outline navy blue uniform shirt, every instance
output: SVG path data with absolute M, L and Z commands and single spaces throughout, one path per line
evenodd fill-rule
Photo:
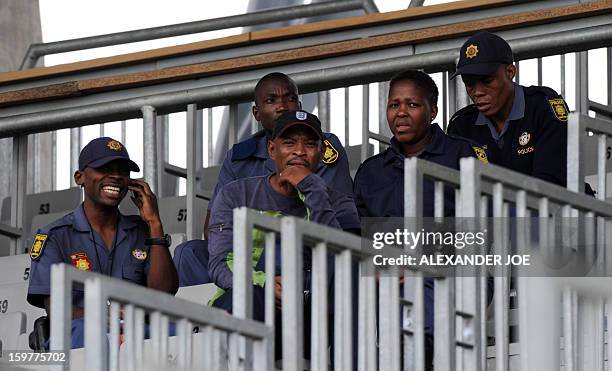
M 467 138 L 475 142 L 486 150 L 490 162 L 529 175 L 563 186 L 566 186 L 567 142 L 567 116 L 569 111 L 565 102 L 562 97 L 550 88 L 538 86 L 524 87 L 515 83 L 515 93 L 512 107 L 508 119 L 505 123 L 501 133 L 497 132 L 494 125 L 489 119 L 479 112 L 473 104 L 461 109 L 452 117 L 447 132 L 451 134 Z
M 250 177 L 267 175 L 276 171 L 275 162 L 269 158 L 267 147 L 268 138 L 263 130 L 245 140 L 234 145 L 227 153 L 219 174 L 218 180 L 210 200 L 208 208 L 211 209 L 215 198 L 226 184 L 238 179 Z M 324 155 L 316 173 L 332 188 L 348 195 L 352 195 L 352 181 L 350 176 L 348 159 L 344 149 L 338 138 L 333 134 L 324 132 Z
M 360 217 L 404 217 L 404 163 L 405 157 L 399 143 L 392 137 L 391 145 L 384 151 L 366 160 L 359 168 L 355 176 L 354 197 Z M 475 150 L 468 140 L 461 138 L 456 138 L 446 135 L 435 122 L 430 127 L 432 134 L 432 141 L 418 157 L 435 163 L 455 169 L 459 169 L 459 159 L 463 157 L 476 157 Z M 432 180 L 425 180 L 423 194 L 423 217 L 434 217 L 434 188 Z M 445 193 L 445 215 L 454 217 L 454 193 L 449 188 Z M 480 159 L 486 161 L 485 157 Z
M 109 250 L 104 244 L 102 237 L 91 228 L 81 204 L 77 209 L 54 222 L 37 231 L 34 244 L 30 249 L 31 263 L 31 273 L 27 299 L 30 304 L 44 308 L 43 297 L 49 295 L 51 282 L 50 271 L 51 265 L 57 263 L 64 263 L 72 265 L 81 270 L 98 272 L 137 284 L 146 286 L 146 280 L 149 269 L 149 246 L 144 246 L 144 239 L 149 237 L 149 229 L 139 216 L 119 216 L 118 226 L 113 248 Z M 83 293 L 73 291 L 73 305 L 83 306 Z

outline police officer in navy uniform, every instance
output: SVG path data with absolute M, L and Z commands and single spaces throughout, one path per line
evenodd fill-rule
M 461 75 L 472 104 L 458 111 L 451 119 L 447 133 L 471 139 L 480 145 L 486 150 L 490 162 L 563 186 L 566 184 L 567 124 L 568 108 L 563 98 L 552 89 L 541 86 L 522 86 L 512 81 L 516 74 L 511 48 L 505 40 L 494 34 L 487 32 L 481 32 L 468 39 L 461 48 L 456 72 L 451 78 Z
M 172 294 L 177 293 L 178 279 L 169 250 L 170 238 L 164 234 L 155 196 L 146 181 L 130 179 L 130 171 L 139 171 L 138 165 L 130 159 L 127 151 L 121 143 L 111 138 L 103 137 L 92 140 L 84 147 L 79 156 L 79 168 L 74 175 L 75 182 L 84 189 L 84 202 L 74 211 L 37 231 L 34 242 L 29 252 L 31 259 L 31 274 L 27 299 L 30 304 L 44 308 L 49 314 L 50 294 L 50 269 L 53 264 L 64 263 L 72 265 L 79 270 L 97 272 Z M 83 293 L 73 291 L 72 348 L 83 347 Z M 141 216 L 123 216 L 117 207 L 128 192 L 132 191 L 132 199 L 139 210 Z
M 266 175 L 272 173 L 276 170 L 274 161 L 269 158 L 267 145 L 273 131 L 275 122 L 284 112 L 301 109 L 298 88 L 294 81 L 288 76 L 282 73 L 275 72 L 266 75 L 259 80 L 254 89 L 254 105 L 252 109 L 252 113 L 256 120 L 261 123 L 263 129 L 245 140 L 234 145 L 227 153 L 220 171 L 217 183 L 209 202 L 204 228 L 204 237 L 208 238 L 208 226 L 211 210 L 214 200 L 224 186 L 232 181 L 243 178 Z M 324 147 L 323 157 L 315 172 L 333 189 L 352 196 L 352 181 L 350 176 L 348 159 L 344 149 L 338 138 L 333 133 L 324 133 L 323 143 Z M 208 242 L 200 240 L 193 240 L 180 245 L 176 248 L 174 260 L 179 272 L 180 286 L 207 283 L 206 262 L 209 256 L 205 251 Z
M 437 124 L 433 123 L 438 111 L 437 106 L 438 90 L 433 80 L 426 74 L 420 71 L 408 70 L 395 75 L 390 81 L 387 105 L 387 120 L 392 133 L 391 144 L 386 150 L 366 160 L 360 167 L 355 175 L 354 194 L 356 204 L 360 217 L 404 217 L 404 160 L 408 157 L 416 157 L 455 169 L 459 169 L 459 160 L 463 157 L 475 157 L 480 153 L 479 158 L 486 163 L 486 154 L 467 140 L 446 135 Z M 426 366 L 431 370 L 433 357 L 433 278 L 425 278 L 425 308 Z M 433 183 L 426 180 L 423 191 L 423 217 L 434 217 Z M 454 197 L 449 188 L 445 194 L 445 216 L 454 216 Z

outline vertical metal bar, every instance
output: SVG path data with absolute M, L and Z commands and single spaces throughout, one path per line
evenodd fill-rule
M 595 239 L 597 231 L 595 227 L 596 221 L 595 214 L 592 212 L 587 212 L 584 216 L 584 243 L 583 247 L 585 259 L 586 266 L 592 269 L 598 273 L 596 274 L 602 274 L 603 270 L 602 271 L 603 265 L 598 264 L 598 260 Z
M 566 76 L 565 78 L 566 71 L 565 54 L 561 54 L 560 57 L 560 78 L 561 94 L 564 98 L 566 95 Z
M 328 302 L 327 247 L 325 243 L 319 243 L 314 248 L 312 252 L 312 305 L 311 314 L 311 341 L 312 369 L 324 371 L 328 369 Z M 336 322 L 341 321 L 344 312 L 339 310 L 344 308 L 336 306 L 334 311 L 336 314 Z M 344 334 L 340 332 L 335 332 L 335 337 L 340 337 Z M 345 349 L 337 348 L 337 352 L 343 352 Z M 337 276 L 336 281 L 345 278 Z M 346 291 L 335 291 L 344 294 Z M 335 297 L 343 296 L 339 294 Z
M 573 191 L 581 193 L 584 186 L 583 167 L 579 165 L 582 160 L 584 151 L 583 139 L 584 135 L 584 129 L 583 125 L 580 121 L 580 117 L 578 113 L 570 113 L 568 120 L 567 131 L 568 154 L 567 155 L 567 188 Z
M 542 58 L 537 58 L 537 78 L 538 84 L 536 85 L 541 86 L 542 84 Z
M 442 222 L 444 215 L 444 182 L 440 181 L 436 181 L 434 184 L 434 216 L 437 222 Z
M 455 310 L 454 306 L 455 292 L 455 277 L 445 277 L 447 278 L 436 279 L 434 285 L 434 325 L 434 356 L 436 369 L 452 371 L 455 370 Z
M 203 168 L 203 129 L 204 131 L 203 122 L 203 110 L 197 108 L 196 113 L 195 138 L 195 149 L 194 147 L 195 155 L 195 163 L 196 171 Z
M 588 115 L 588 106 L 589 102 L 588 93 L 588 51 L 576 53 L 576 93 L 576 111 L 583 114 Z
M 85 329 L 85 359 L 94 360 L 88 364 L 88 369 L 96 371 L 106 371 L 108 368 L 107 347 L 106 336 L 107 305 L 106 294 L 100 277 L 85 281 L 85 307 L 87 308 L 84 319 Z
M 607 101 L 609 106 L 612 106 L 612 71 L 612 58 L 612 47 L 608 47 L 607 50 L 606 66 L 608 72 L 607 75 Z
M 127 363 L 127 371 L 135 371 L 136 361 L 135 341 L 134 320 L 134 305 L 130 304 L 126 304 L 124 308 L 124 342 L 123 347 L 126 347 Z M 90 359 L 98 359 L 96 358 L 91 358 L 87 357 Z
M 50 297 L 50 351 L 69 351 L 71 348 L 71 328 L 72 306 L 72 282 L 69 277 L 68 266 L 59 264 L 51 266 L 51 288 L 53 293 Z M 55 371 L 69 371 L 70 365 L 66 363 L 53 366 Z
M 283 358 L 282 365 L 283 370 L 292 371 L 299 371 L 303 370 L 303 359 L 302 355 L 303 345 L 303 281 L 302 272 L 303 268 L 302 255 L 302 236 L 297 227 L 297 220 L 291 217 L 282 218 L 281 225 L 282 283 L 283 288 L 282 295 L 282 324 L 283 328 L 282 335 L 282 350 Z
M 161 360 L 165 362 L 168 358 L 168 343 L 169 321 L 167 316 L 166 315 L 162 315 L 160 320 L 161 324 L 161 337 L 160 335 L 161 341 L 160 356 Z
M 73 173 L 78 169 L 78 160 L 81 148 L 81 126 L 76 128 L 70 128 L 70 165 L 69 184 L 74 185 Z
M 399 371 L 401 358 L 400 347 L 400 326 L 399 321 L 400 317 L 399 308 L 400 307 L 397 271 L 394 266 L 387 270 L 380 273 L 379 280 L 379 368 L 391 371 Z
M 578 335 L 577 330 L 577 296 L 575 292 L 569 288 L 565 288 L 563 292 L 563 335 L 565 343 L 564 345 L 565 357 L 565 371 L 577 371 L 578 359 L 577 339 Z
M 330 92 L 326 90 L 318 92 L 318 111 L 319 115 L 318 116 L 322 125 L 322 129 L 325 133 L 330 131 Z
M 254 342 L 254 350 L 253 367 L 253 371 L 267 371 L 273 369 L 273 341 L 270 337 L 266 337 L 261 339 Z
M 276 306 L 275 304 L 274 283 L 276 272 L 275 273 L 276 249 L 276 235 L 272 232 L 266 233 L 265 242 L 265 250 L 266 282 L 271 283 L 264 286 L 265 294 L 265 324 L 273 328 L 275 324 L 275 316 Z M 274 331 L 272 335 L 274 338 Z
M 350 88 L 345 86 L 344 91 L 344 114 L 345 112 L 344 119 L 345 117 L 344 124 L 344 145 L 348 150 L 349 145 L 349 141 L 350 111 L 350 104 L 349 100 L 350 94 Z
M 458 78 L 453 79 L 448 79 L 448 114 L 449 120 L 459 108 L 457 105 L 457 89 L 458 81 L 457 83 Z M 449 74 L 455 72 L 454 70 L 448 72 Z
M 27 178 L 27 158 L 28 136 L 25 135 L 13 137 L 12 177 L 12 181 L 10 182 L 11 204 L 11 225 L 17 228 L 22 228 L 22 237 L 11 240 L 11 245 L 10 254 L 15 255 L 20 253 L 25 239 L 26 228 L 25 221 L 25 206 Z
M 606 200 L 606 182 L 607 178 L 606 169 L 606 160 L 607 138 L 607 134 L 599 134 L 598 137 L 597 165 L 597 177 L 598 181 L 597 192 L 597 198 L 600 200 Z
M 52 146 L 51 153 L 51 164 L 52 170 L 51 172 L 52 176 L 51 187 L 51 191 L 55 191 L 57 188 L 57 152 L 59 148 L 58 149 L 57 142 L 57 131 L 53 131 L 52 133 L 51 146 Z
M 165 167 L 166 159 L 165 161 L 167 155 L 165 150 L 166 148 L 166 142 L 164 132 L 165 132 L 164 127 L 164 121 L 167 116 L 165 115 L 163 116 L 155 116 L 155 128 L 154 126 L 156 141 L 156 169 L 158 170 L 157 175 L 157 189 L 156 194 L 159 198 L 164 197 L 167 191 L 163 187 L 164 183 Z
M 186 152 L 186 165 L 187 171 L 186 188 L 186 205 L 187 211 L 186 232 L 188 240 L 192 239 L 199 238 L 201 234 L 201 225 L 199 226 L 196 219 L 196 201 L 195 197 L 196 189 L 196 170 L 197 134 L 198 111 L 196 104 L 189 104 L 187 108 Z
M 336 255 L 335 262 L 335 297 L 334 321 L 335 323 L 334 339 L 335 349 L 334 353 L 335 367 L 342 370 L 351 370 L 353 353 L 352 348 L 352 291 L 351 284 L 352 280 L 351 269 L 351 250 L 344 250 Z M 312 323 L 316 327 L 318 324 Z
M 443 122 L 443 130 L 446 132 L 448 124 L 450 118 L 448 106 L 448 77 L 449 75 L 447 71 L 442 71 L 442 102 L 443 116 L 442 114 Z
M 496 370 L 503 371 L 508 371 L 509 367 L 509 344 L 508 321 L 508 310 L 509 306 L 508 299 L 508 289 L 507 270 L 505 266 L 495 266 L 496 274 L 494 278 L 495 291 L 494 294 L 495 320 Z M 509 254 L 504 248 L 503 224 L 504 222 L 503 205 L 503 187 L 502 183 L 494 183 L 493 188 L 494 246 L 495 253 L 503 257 Z
M 389 84 L 388 80 L 383 82 L 379 82 L 379 97 L 378 95 L 379 118 L 378 127 L 379 129 L 378 134 L 385 136 L 390 137 L 391 133 L 387 123 L 386 115 Z
M 139 308 L 135 308 L 134 313 L 134 337 L 135 359 L 135 365 L 137 370 L 141 371 L 145 368 L 143 366 L 144 356 L 143 348 L 144 336 L 144 313 L 143 309 Z
M 127 121 L 123 120 L 121 122 L 121 135 L 120 139 L 121 143 L 125 144 L 126 138 L 126 122 Z
M 228 142 L 228 148 L 230 148 L 237 142 L 238 128 L 239 123 L 238 110 L 238 104 L 232 103 L 229 107 L 229 119 Z
M 239 334 L 231 331 L 228 335 L 229 343 L 228 358 L 229 358 L 228 362 L 230 371 L 236 371 L 240 370 L 240 362 L 241 348 L 240 350 L 241 342 L 241 338 Z
M 215 165 L 214 161 L 213 140 L 213 108 L 209 107 L 207 110 L 207 116 L 208 120 L 207 129 L 207 164 L 209 167 Z
M 358 319 L 358 371 L 377 371 L 376 356 L 376 281 L 374 267 L 370 258 L 360 261 L 359 292 Z
M 515 65 L 516 67 L 515 83 L 520 84 L 520 61 L 516 61 Z
M 191 336 L 192 332 L 192 324 L 185 318 L 183 318 L 178 321 L 177 326 L 177 335 L 179 343 L 178 350 L 178 365 L 179 369 L 189 370 L 193 368 L 191 367 L 192 353 L 192 340 Z
M 370 93 L 369 84 L 363 85 L 362 98 L 362 128 L 361 151 L 360 156 L 361 162 L 365 161 L 370 155 L 369 146 L 369 125 L 370 103 L 369 105 L 370 97 Z
M 579 326 L 579 340 L 578 344 L 579 354 L 579 368 L 583 370 L 604 371 L 604 346 L 604 316 L 603 299 L 600 297 L 585 297 L 580 299 L 578 320 Z
M 612 302 L 610 297 L 608 297 L 605 301 L 605 312 L 607 323 L 607 336 L 605 340 L 606 340 L 607 346 L 607 352 L 605 353 L 607 361 L 609 362 L 612 358 L 612 331 L 609 330 L 611 325 L 610 326 L 610 321 L 612 318 Z
M 234 209 L 233 214 L 233 228 L 234 264 L 233 303 L 233 315 L 239 318 L 252 318 L 253 307 L 252 300 L 253 295 L 252 280 L 252 234 L 253 226 L 248 217 L 247 210 L 245 207 Z
M 157 178 L 158 171 L 157 164 L 157 137 L 155 127 L 155 119 L 156 115 L 155 108 L 151 106 L 143 106 L 141 110 L 143 117 L 143 171 L 144 179 L 149 185 L 152 191 L 156 194 L 158 189 Z
M 120 303 L 113 301 L 110 305 L 109 326 L 110 330 L 109 339 L 109 371 L 119 371 L 119 355 L 120 317 Z
M 404 162 L 405 169 L 404 174 L 404 218 L 418 218 L 423 216 L 423 196 L 422 192 L 423 182 L 423 174 L 419 166 L 419 159 L 415 157 L 411 158 L 407 158 Z
M 539 217 L 539 247 L 544 261 L 548 261 L 555 256 L 554 255 L 553 247 L 549 239 L 549 220 L 550 222 L 549 213 L 549 201 L 547 197 L 542 197 L 539 201 L 539 207 L 538 211 Z
M 456 106 L 459 107 L 464 107 L 468 105 L 469 105 L 470 100 L 468 96 L 464 85 L 462 80 L 457 78 L 455 79 L 456 83 Z
M 216 336 L 216 332 L 212 326 L 206 325 L 201 327 L 201 331 L 203 338 L 203 352 L 204 368 L 202 369 L 209 370 L 215 370 L 220 367 L 219 352 L 218 336 Z
M 150 319 L 150 331 L 152 347 L 153 357 L 153 362 L 157 364 L 164 364 L 164 360 L 161 353 L 162 345 L 163 340 L 161 336 L 162 332 L 162 328 L 161 313 L 158 311 L 156 311 L 151 314 Z

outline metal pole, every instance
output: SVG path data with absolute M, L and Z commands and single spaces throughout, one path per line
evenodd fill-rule
M 41 56 L 72 51 L 157 39 L 224 29 L 269 23 L 286 20 L 311 17 L 337 13 L 364 8 L 370 12 L 378 12 L 372 0 L 344 0 L 340 1 L 332 1 L 267 10 L 256 12 L 219 18 L 137 30 L 95 36 L 40 44 L 31 44 L 21 65 L 20 70 L 33 68 Z
M 70 167 L 71 171 L 69 175 L 70 177 L 70 183 L 68 184 L 75 185 L 73 175 L 75 171 L 79 169 L 78 160 L 81 148 L 81 127 L 75 127 L 70 129 Z
M 198 123 L 198 115 L 198 110 L 196 104 L 191 104 L 187 106 L 187 111 L 186 152 L 186 165 L 187 173 L 186 186 L 187 190 L 186 197 L 187 219 L 186 232 L 188 241 L 200 237 L 201 226 L 197 226 L 196 213 L 196 202 L 195 198 L 196 188 L 196 157 L 195 152 L 197 148 L 197 140 L 196 135 L 197 131 L 196 126 Z
M 344 91 L 344 107 L 345 111 L 344 134 L 344 146 L 347 150 L 347 152 L 349 147 L 350 123 L 350 101 L 349 103 L 350 88 L 345 86 Z
M 143 119 L 143 174 L 144 179 L 149 185 L 151 189 L 154 193 L 157 193 L 158 187 L 158 180 L 157 176 L 158 172 L 157 163 L 157 139 L 155 127 L 156 115 L 155 108 L 151 106 L 148 105 L 141 107 Z
M 165 116 L 155 116 L 155 128 L 154 126 L 156 141 L 155 145 L 156 151 L 156 156 L 157 184 L 157 191 L 156 193 L 158 198 L 165 197 L 167 190 L 164 189 L 165 161 L 166 155 L 165 149 L 166 143 L 164 133 L 164 126 Z
M 369 84 L 363 84 L 362 101 L 362 131 L 361 148 L 360 159 L 362 163 L 370 156 L 369 145 L 369 110 L 370 106 L 369 91 Z
M 207 156 L 208 154 L 207 163 L 208 168 L 216 164 L 214 162 L 213 141 L 213 108 L 209 107 L 207 110 L 207 116 L 208 120 L 207 127 Z
M 322 124 L 322 129 L 325 133 L 330 131 L 330 94 L 328 90 L 318 91 L 318 116 Z
M 19 254 L 23 248 L 23 243 L 26 237 L 25 234 L 25 204 L 27 177 L 27 159 L 28 135 L 21 135 L 13 138 L 12 176 L 10 184 L 11 204 L 11 226 L 21 229 L 22 232 L 21 237 L 11 240 L 11 245 L 10 254 L 13 255 Z
M 53 294 L 50 298 L 51 311 L 50 316 L 50 351 L 69 351 L 71 348 L 71 334 L 72 300 L 72 284 L 67 275 L 68 266 L 64 264 L 56 264 L 51 267 L 51 286 Z M 70 369 L 68 362 L 63 364 L 52 366 L 53 371 L 66 371 Z

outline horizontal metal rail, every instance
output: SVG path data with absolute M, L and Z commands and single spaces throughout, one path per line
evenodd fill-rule
M 17 228 L 12 226 L 1 223 L 0 224 L 0 235 L 9 236 L 7 237 L 14 238 L 18 238 L 22 236 L 23 232 L 22 228 Z
M 372 7 L 372 1 L 356 0 L 341 0 L 294 6 L 283 8 L 266 10 L 245 14 L 157 27 L 108 34 L 82 38 L 46 43 L 31 44 L 27 51 L 20 68 L 25 69 L 33 68 L 40 57 L 46 55 L 136 42 L 198 33 L 216 30 L 270 23 L 280 21 L 331 14 L 360 9 L 365 9 L 369 12 L 376 11 L 376 7 Z
M 183 346 L 190 343 L 192 331 L 184 331 L 190 323 L 202 325 L 206 329 L 204 334 L 210 336 L 212 331 L 218 330 L 246 337 L 260 343 L 260 353 L 255 355 L 255 360 L 259 360 L 257 369 L 262 371 L 272 367 L 272 329 L 264 324 L 227 315 L 224 311 L 183 300 L 168 294 L 96 273 L 79 271 L 65 264 L 54 264 L 51 271 L 51 350 L 70 350 L 70 340 L 73 285 L 85 288 L 85 340 L 86 356 L 96 370 L 106 370 L 109 364 L 108 352 L 118 358 L 118 344 L 113 335 L 118 335 L 119 305 L 124 305 L 126 309 L 124 328 L 127 340 L 133 341 L 129 346 L 134 349 L 134 342 L 143 341 L 142 333 L 138 337 L 138 326 L 142 332 L 144 311 L 152 313 L 151 320 L 153 343 L 166 340 L 159 338 L 163 332 L 161 319 L 165 318 L 166 324 L 169 318 L 177 322 L 179 342 L 179 359 L 191 359 L 190 348 Z M 111 346 L 109 350 L 106 339 L 107 327 L 107 304 L 110 300 L 110 312 Z M 69 369 L 69 365 L 64 365 L 60 369 Z M 163 363 L 167 357 L 158 357 Z M 138 321 L 138 312 L 143 313 Z M 117 360 L 110 359 L 111 363 Z

